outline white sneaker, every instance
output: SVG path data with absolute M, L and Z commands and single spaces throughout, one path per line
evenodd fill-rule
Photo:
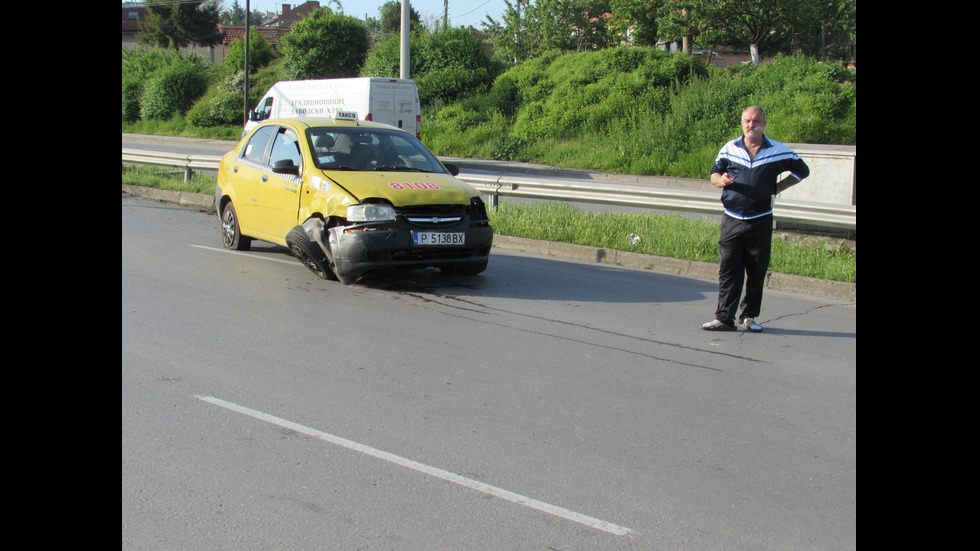
M 714 331 L 735 331 L 736 329 L 735 325 L 728 325 L 715 319 L 716 320 L 706 323 L 701 326 L 703 330 Z
M 763 330 L 762 326 L 756 323 L 753 318 L 746 318 L 741 321 L 739 325 L 747 331 L 754 332 L 762 332 Z

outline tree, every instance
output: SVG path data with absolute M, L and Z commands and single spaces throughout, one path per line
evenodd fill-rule
M 699 0 L 662 0 L 657 3 L 656 17 L 657 21 L 657 32 L 660 42 L 670 42 L 681 41 L 683 53 L 691 54 L 696 42 L 700 45 L 706 47 L 714 46 L 717 42 L 703 43 L 705 39 L 718 40 L 711 35 L 711 5 L 716 2 Z
M 146 5 L 147 16 L 140 21 L 136 38 L 139 43 L 177 49 L 193 44 L 204 46 L 213 46 L 219 44 L 224 34 L 217 29 L 219 18 L 219 4 L 217 0 L 177 2 L 170 0 L 148 0 Z
M 417 83 L 421 102 L 426 106 L 437 100 L 449 102 L 472 92 L 489 87 L 496 75 L 496 68 L 486 53 L 483 42 L 468 29 L 460 27 L 439 29 L 432 31 L 423 29 L 412 33 L 410 39 L 411 56 L 410 61 L 410 73 Z M 361 72 L 361 76 L 398 77 L 400 71 L 400 37 L 391 35 L 373 48 Z
M 220 13 L 220 22 L 225 25 L 230 25 L 241 26 L 245 25 L 245 10 L 238 0 L 234 0 L 232 6 L 228 9 Z M 264 16 L 263 12 L 256 10 L 252 10 L 249 15 L 249 24 L 259 24 L 262 20 Z
M 379 10 L 381 17 L 381 31 L 385 33 L 400 33 L 401 29 L 401 0 L 390 0 L 381 6 Z M 417 30 L 420 25 L 420 17 L 417 11 L 410 5 L 409 7 L 410 11 L 409 20 L 410 30 Z
M 793 36 L 793 49 L 820 60 L 849 60 L 852 54 L 850 46 L 856 43 L 856 0 L 836 0 L 818 3 L 815 7 L 811 20 L 800 25 Z
M 518 1 L 516 7 L 508 0 L 504 0 L 507 7 L 503 15 L 503 21 L 499 23 L 489 16 L 484 24 L 493 35 L 492 41 L 495 49 L 501 57 L 517 61 L 529 59 L 549 50 L 572 51 L 578 52 L 603 48 L 613 43 L 607 30 L 605 14 L 609 12 L 610 0 L 535 0 L 533 4 Z
M 621 36 L 629 36 L 631 44 L 639 46 L 655 46 L 658 41 L 658 20 L 664 0 L 610 0 L 610 9 L 613 16 L 609 24 L 610 30 Z
M 366 26 L 359 19 L 332 12 L 329 8 L 322 8 L 312 12 L 306 17 L 293 25 L 291 31 L 280 40 L 279 51 L 283 58 L 283 71 L 286 79 L 310 79 L 352 77 L 357 75 L 367 56 L 369 41 Z
M 504 0 L 506 7 L 504 11 L 502 22 L 497 22 L 487 13 L 486 20 L 483 24 L 492 36 L 492 41 L 496 55 L 504 59 L 512 60 L 516 62 L 531 58 L 530 42 L 523 39 L 527 32 L 527 26 L 525 17 L 522 11 L 522 1 L 516 0 L 516 5 L 511 3 L 510 0 Z M 526 9 L 527 4 L 525 0 L 523 5 Z
M 795 29 L 810 27 L 813 21 L 819 18 L 817 10 L 820 3 L 815 3 L 809 0 L 721 0 L 703 1 L 686 2 L 699 11 L 698 16 L 702 17 L 704 36 L 710 42 L 748 49 L 754 64 L 759 65 L 765 53 L 776 53 L 790 49 Z
M 259 33 L 256 27 L 252 26 L 249 30 L 249 72 L 254 73 L 257 69 L 270 63 L 276 57 L 273 49 L 264 36 Z M 229 44 L 224 63 L 230 70 L 230 74 L 244 69 L 244 39 L 235 39 Z
M 245 10 L 237 0 L 234 0 L 231 7 L 220 14 L 220 22 L 225 25 L 245 25 Z

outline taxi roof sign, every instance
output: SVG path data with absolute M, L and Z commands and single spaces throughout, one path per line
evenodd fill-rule
M 350 111 L 342 111 L 338 110 L 335 115 L 334 119 L 345 120 L 357 120 L 357 116 L 356 112 Z

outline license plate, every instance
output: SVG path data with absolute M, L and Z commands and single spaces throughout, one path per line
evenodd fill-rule
M 412 233 L 414 245 L 421 246 L 444 245 L 452 246 L 465 244 L 465 234 L 462 232 L 413 232 Z

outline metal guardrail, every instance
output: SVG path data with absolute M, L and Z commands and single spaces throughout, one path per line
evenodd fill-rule
M 122 148 L 122 161 L 130 163 L 183 168 L 185 182 L 190 180 L 194 170 L 218 170 L 221 156 L 207 155 L 198 155 L 182 153 L 173 153 Z
M 496 201 L 496 196 L 506 196 L 567 201 L 635 207 L 663 210 L 717 214 L 723 214 L 718 192 L 695 190 L 683 188 L 656 188 L 639 184 L 581 183 L 573 181 L 554 181 L 545 183 L 531 180 L 486 176 L 469 176 L 461 175 L 460 178 L 491 197 L 491 205 Z M 779 221 L 848 229 L 856 229 L 856 206 L 782 200 L 777 197 L 774 212 L 774 221 Z
M 636 184 L 628 184 L 558 180 L 543 182 L 527 179 L 474 175 L 461 175 L 457 177 L 489 196 L 491 206 L 495 207 L 500 196 L 529 198 L 634 207 L 651 209 L 712 214 L 723 214 L 718 192 L 678 188 L 658 188 Z M 774 221 L 856 230 L 856 206 L 784 200 L 777 198 L 774 210 Z M 185 182 L 195 170 L 217 170 L 221 156 L 157 152 L 123 148 L 122 162 L 185 168 Z

